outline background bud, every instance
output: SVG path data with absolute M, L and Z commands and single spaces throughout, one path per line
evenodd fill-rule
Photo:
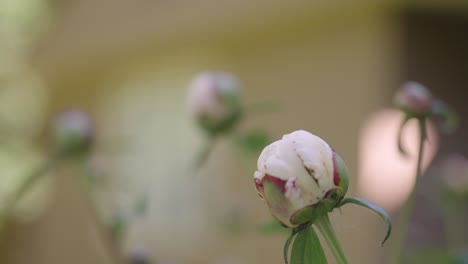
M 407 113 L 408 115 L 417 117 L 426 115 L 430 112 L 430 108 L 432 103 L 432 96 L 426 87 L 418 82 L 411 81 L 403 84 L 400 88 L 395 95 L 394 102 L 396 107 Z
M 347 169 L 342 160 L 330 147 L 327 143 L 318 137 L 306 131 L 296 131 L 290 134 L 284 135 L 282 139 L 271 144 L 263 150 L 258 160 L 258 169 L 254 175 L 256 190 L 268 206 L 272 214 L 282 225 L 294 227 L 312 220 L 319 215 L 331 211 L 344 196 L 348 187 Z
M 142 247 L 135 247 L 130 253 L 128 259 L 128 263 L 131 264 L 148 264 L 152 263 L 150 257 L 150 255 L 147 249 Z
M 62 153 L 71 154 L 76 154 L 84 152 L 88 150 L 92 144 L 94 133 L 94 125 L 87 113 L 76 109 L 71 109 L 59 113 L 53 121 L 51 129 L 51 134 L 56 150 Z
M 239 83 L 238 79 L 230 73 L 220 72 L 206 72 L 200 74 L 193 79 L 189 88 L 188 100 L 190 111 L 202 128 L 213 134 L 229 130 L 236 122 L 239 118 L 241 113 L 240 92 Z

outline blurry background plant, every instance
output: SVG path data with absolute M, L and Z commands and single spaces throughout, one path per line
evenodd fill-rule
M 196 172 L 206 162 L 213 147 L 220 136 L 225 136 L 231 138 L 233 142 L 242 151 L 241 154 L 258 154 L 270 141 L 270 137 L 266 131 L 258 129 L 245 132 L 237 131 L 237 127 L 242 120 L 255 113 L 255 111 L 268 111 L 275 110 L 269 105 L 263 104 L 256 107 L 249 108 L 244 106 L 241 97 L 241 84 L 237 77 L 229 73 L 223 72 L 205 72 L 200 74 L 193 79 L 189 88 L 188 97 L 188 102 L 191 113 L 199 127 L 205 132 L 207 137 L 205 145 L 196 158 L 195 164 Z
M 67 164 L 73 168 L 79 168 L 77 174 L 94 176 L 87 177 L 91 184 L 98 177 L 93 169 L 83 170 L 84 165 L 89 164 L 87 156 L 95 138 L 95 126 L 86 112 L 75 109 L 69 109 L 56 116 L 48 127 L 46 122 L 48 98 L 48 89 L 41 76 L 33 67 L 30 60 L 38 42 L 49 29 L 52 11 L 52 2 L 45 0 L 5 0 L 0 2 L 0 165 L 0 237 L 5 238 L 7 229 L 13 222 L 36 221 L 46 209 L 50 200 L 54 195 L 54 177 L 50 174 L 55 174 L 57 170 Z M 117 243 L 115 247 L 111 244 L 118 241 L 106 241 L 111 234 L 115 237 L 123 237 L 129 221 L 121 221 L 120 217 L 110 220 L 102 217 L 102 212 L 93 212 L 96 216 L 94 223 L 98 236 L 102 235 L 110 248 L 109 254 L 119 258 L 119 262 L 124 261 Z M 136 215 L 142 215 L 144 211 L 145 198 L 138 197 L 135 207 Z M 46 144 L 41 143 L 44 129 L 50 133 Z M 92 185 L 91 192 L 98 192 L 97 184 Z M 71 160 L 80 161 L 74 165 L 67 161 Z M 91 203 L 97 202 L 93 196 Z M 101 228 L 102 223 L 109 225 Z
M 0 3 L 0 150 L 1 161 L 0 172 L 0 230 L 3 231 L 7 218 L 22 219 L 34 219 L 44 207 L 51 187 L 51 178 L 43 181 L 26 194 L 15 197 L 21 187 L 31 174 L 46 163 L 47 158 L 38 147 L 37 142 L 44 127 L 46 113 L 45 106 L 47 102 L 47 90 L 40 76 L 30 65 L 29 58 L 35 42 L 46 29 L 49 12 L 49 4 L 45 1 L 15 1 L 5 0 Z
M 410 221 L 415 209 L 416 189 L 419 185 L 421 178 L 424 173 L 423 162 L 424 149 L 426 142 L 430 140 L 428 137 L 428 123 L 431 119 L 435 119 L 440 132 L 454 132 L 458 125 L 458 117 L 456 112 L 447 104 L 441 100 L 432 96 L 430 91 L 422 84 L 415 82 L 408 82 L 403 84 L 394 97 L 395 106 L 405 113 L 398 132 L 397 143 L 401 155 L 408 156 L 405 146 L 402 145 L 402 135 L 405 126 L 411 119 L 416 119 L 418 123 L 419 133 L 419 139 L 416 166 L 414 179 L 416 181 L 408 199 L 404 205 L 398 217 L 396 236 L 391 257 L 392 263 L 400 263 L 405 260 L 405 254 L 413 257 L 419 255 L 415 252 L 405 253 L 407 230 L 409 229 Z M 464 174 L 463 170 L 459 170 L 456 174 Z M 452 175 L 452 177 L 464 178 L 462 176 Z M 413 263 L 416 259 L 412 259 L 409 263 Z M 459 166 L 462 169 L 464 165 Z
M 283 110 L 273 115 L 251 116 L 239 123 L 238 130 L 261 128 L 276 136 L 300 128 L 326 136 L 347 160 L 353 182 L 358 175 L 360 184 L 380 200 L 369 199 L 392 208 L 389 212 L 396 212 L 407 195 L 402 191 L 411 189 L 411 181 L 397 183 L 400 168 L 411 177 L 413 163 L 396 155 L 386 155 L 389 146 L 396 148 L 394 137 L 387 139 L 396 118 L 388 119 L 388 115 L 372 115 L 378 119 L 378 136 L 366 137 L 359 130 L 367 124 L 367 117 L 377 109 L 389 104 L 395 86 L 407 79 L 420 80 L 457 109 L 461 119 L 466 119 L 467 53 L 468 40 L 466 32 L 468 3 L 464 1 L 369 1 L 355 0 L 347 2 L 293 0 L 289 1 L 224 1 L 208 0 L 179 2 L 167 1 L 61 0 L 49 2 L 55 15 L 33 25 L 51 26 L 46 35 L 34 34 L 41 41 L 32 43 L 33 51 L 24 54 L 25 59 L 6 63 L 4 69 L 13 70 L 18 63 L 39 70 L 48 89 L 42 111 L 29 110 L 41 101 L 41 97 L 26 89 L 17 107 L 7 113 L 11 120 L 22 111 L 39 117 L 25 124 L 45 123 L 39 116 L 49 116 L 70 105 L 90 111 L 99 128 L 96 138 L 99 146 L 110 139 L 120 139 L 110 144 L 112 149 L 122 149 L 121 138 L 126 151 L 95 151 L 87 167 L 89 178 L 96 183 L 93 193 L 105 221 L 119 230 L 126 226 L 120 241 L 126 253 L 139 246 L 146 246 L 150 256 L 162 263 L 274 263 L 281 258 L 281 245 L 284 237 L 259 234 L 253 226 L 271 219 L 249 182 L 238 179 L 251 174 L 229 140 L 218 140 L 209 161 L 203 167 L 203 174 L 195 178 L 186 171 L 203 145 L 203 135 L 185 110 L 186 86 L 194 75 L 207 69 L 221 69 L 232 72 L 242 80 L 242 101 L 245 105 L 279 99 Z M 0 246 L 0 262 L 10 264 L 111 263 L 106 247 L 96 236 L 94 222 L 75 174 L 67 165 L 50 178 L 57 184 L 48 208 L 34 221 L 12 227 Z M 331 217 L 351 263 L 384 263 L 388 255 L 381 254 L 380 239 L 381 224 L 372 213 L 343 209 L 347 221 Z M 433 167 L 429 167 L 418 189 L 414 222 L 409 231 L 408 252 L 422 247 L 441 250 L 444 240 L 441 205 L 428 202 L 428 194 L 434 194 Z M 438 141 L 438 154 L 433 156 L 435 163 L 444 155 L 453 152 L 468 155 L 467 126 L 462 122 L 455 136 L 438 135 L 439 141 L 431 140 L 431 147 Z M 146 217 L 131 217 L 134 200 L 143 192 L 148 198 Z M 410 122 L 403 136 L 409 153 L 413 157 L 410 147 L 417 132 Z M 372 177 L 361 177 L 356 164 L 374 164 Z M 349 195 L 364 196 L 365 192 L 350 185 Z M 33 8 L 32 0 L 10 1 Z M 223 222 L 237 232 L 226 231 L 218 222 Z M 2 50 L 2 57 L 12 57 L 14 53 Z M 372 155 L 361 155 L 364 146 Z M 33 133 L 32 128 L 14 135 Z M 378 179 L 388 174 L 391 182 Z

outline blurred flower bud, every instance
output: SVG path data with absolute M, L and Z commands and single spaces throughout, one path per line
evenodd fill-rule
M 410 116 L 419 117 L 429 114 L 432 101 L 432 96 L 428 90 L 425 86 L 417 82 L 410 81 L 403 84 L 396 94 L 394 100 L 395 105 L 400 109 Z
M 455 110 L 444 102 L 440 100 L 434 100 L 431 106 L 430 113 L 431 111 L 431 116 L 436 123 L 440 130 L 445 133 L 450 133 L 455 131 L 458 126 L 459 120 L 458 115 Z
M 313 221 L 316 217 L 333 210 L 346 194 L 348 186 L 348 175 L 346 166 L 343 161 L 325 141 L 309 132 L 300 130 L 283 136 L 281 140 L 272 143 L 263 150 L 258 160 L 258 169 L 254 174 L 256 190 L 268 206 L 273 216 L 284 226 L 295 227 L 307 222 Z
M 51 129 L 52 139 L 58 152 L 68 154 L 80 154 L 90 149 L 93 140 L 94 134 L 94 125 L 88 114 L 80 110 L 75 109 L 72 109 L 61 112 L 54 120 Z
M 147 249 L 143 247 L 136 247 L 130 252 L 128 262 L 130 264 L 148 264 L 152 263 L 151 260 L 150 255 Z
M 463 156 L 456 154 L 452 154 L 444 159 L 441 168 L 441 173 L 448 190 L 455 193 L 464 194 L 468 194 L 468 160 Z
M 206 72 L 200 74 L 194 78 L 189 88 L 188 101 L 191 113 L 196 119 L 200 126 L 208 132 L 214 134 L 229 131 L 239 119 L 241 114 L 241 107 L 239 82 L 237 78 L 231 74 L 223 72 Z

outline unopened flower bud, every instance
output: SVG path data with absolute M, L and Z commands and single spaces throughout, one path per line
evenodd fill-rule
M 403 84 L 396 94 L 394 100 L 395 105 L 410 116 L 419 117 L 429 114 L 431 105 L 433 100 L 432 96 L 428 90 L 425 86 L 417 82 L 410 81 Z
M 147 249 L 143 247 L 135 247 L 130 253 L 128 259 L 128 263 L 131 264 L 148 264 L 152 263 L 151 260 L 150 255 Z
M 72 109 L 61 112 L 54 120 L 51 128 L 52 138 L 57 151 L 63 154 L 78 154 L 87 151 L 90 147 L 92 143 L 94 134 L 94 125 L 88 114 L 80 110 L 75 109 Z
M 320 138 L 306 131 L 299 130 L 283 136 L 281 140 L 272 143 L 263 150 L 258 160 L 258 169 L 254 174 L 255 186 L 258 193 L 266 203 L 274 217 L 284 226 L 293 227 L 312 221 L 317 217 L 330 211 L 342 200 L 347 191 L 348 185 L 348 178 L 347 169 L 343 161 L 327 143 Z
M 230 73 L 220 72 L 206 72 L 200 74 L 194 78 L 189 88 L 188 103 L 192 114 L 203 129 L 212 134 L 228 131 L 238 120 L 241 114 L 240 91 L 238 79 Z

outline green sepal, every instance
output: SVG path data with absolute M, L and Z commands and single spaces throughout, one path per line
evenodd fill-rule
M 390 217 L 385 211 L 384 209 L 373 203 L 364 199 L 358 198 L 345 198 L 337 205 L 337 209 L 348 203 L 355 204 L 369 209 L 373 211 L 379 215 L 385 222 L 387 226 L 387 231 L 381 245 L 383 246 L 386 241 L 390 236 L 392 230 L 392 226 L 391 222 Z
M 337 203 L 341 200 L 342 194 L 341 190 L 336 189 L 331 191 L 327 197 L 323 199 L 318 203 L 301 209 L 294 213 L 290 218 L 290 222 L 295 225 L 299 225 L 310 222 L 314 222 L 316 218 L 320 216 L 325 215 L 330 212 L 336 207 Z
M 307 225 L 307 227 L 299 231 L 296 236 L 294 240 L 291 252 L 290 264 L 305 264 L 309 263 L 320 264 L 327 264 L 327 260 L 321 244 L 317 234 L 312 225 Z
M 284 193 L 279 186 L 275 183 L 268 180 L 264 178 L 263 183 L 263 197 L 268 206 L 271 213 L 276 219 L 276 220 L 282 224 L 286 225 L 290 224 L 287 222 L 290 216 L 290 215 L 294 213 L 294 208 L 290 201 L 285 197 Z

